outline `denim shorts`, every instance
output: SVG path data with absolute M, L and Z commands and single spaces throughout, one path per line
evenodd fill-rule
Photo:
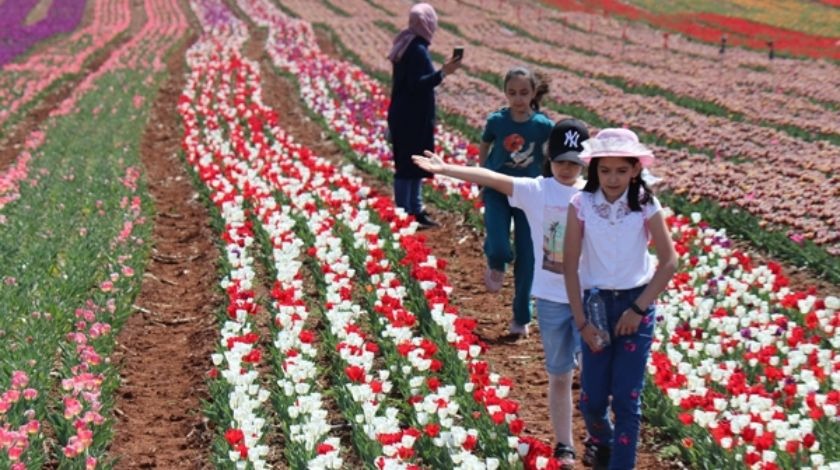
M 579 333 L 574 325 L 573 316 L 569 304 L 556 302 L 537 298 L 536 302 L 537 316 L 540 332 L 545 354 L 545 367 L 548 373 L 554 375 L 563 375 L 576 367 L 579 359 L 581 339 Z

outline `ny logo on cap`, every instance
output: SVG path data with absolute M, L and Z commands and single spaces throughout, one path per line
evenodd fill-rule
M 576 148 L 580 145 L 578 145 L 579 133 L 573 130 L 568 130 L 565 134 L 565 138 L 564 145 L 568 147 L 572 147 Z

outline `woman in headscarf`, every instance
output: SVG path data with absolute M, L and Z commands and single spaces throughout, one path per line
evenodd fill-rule
M 422 155 L 425 150 L 434 151 L 435 94 L 434 88 L 441 83 L 445 76 L 457 70 L 460 65 L 460 58 L 450 58 L 439 70 L 435 71 L 428 49 L 437 27 L 437 16 L 433 7 L 426 3 L 417 3 L 410 9 L 408 28 L 400 32 L 395 38 L 388 58 L 393 64 L 393 74 L 391 100 L 388 112 L 388 126 L 392 144 L 395 164 L 394 193 L 396 205 L 415 217 L 422 228 L 437 226 L 423 207 L 421 185 L 422 179 L 433 176 L 412 163 L 412 155 Z

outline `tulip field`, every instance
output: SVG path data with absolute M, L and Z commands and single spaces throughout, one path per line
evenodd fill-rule
M 465 247 L 470 234 L 483 232 L 479 187 L 440 176 L 426 182 L 426 200 L 445 225 L 427 232 L 393 203 L 390 186 L 393 165 L 386 135 L 391 70 L 386 55 L 393 37 L 405 24 L 409 2 L 401 0 L 0 0 L 0 469 L 50 468 L 413 469 L 555 469 L 546 399 L 527 400 L 525 373 L 543 372 L 539 334 L 513 345 L 496 338 L 508 323 L 487 327 L 490 312 L 509 310 L 502 295 L 482 293 L 480 271 L 466 290 L 459 278 L 466 265 L 438 242 L 445 237 L 481 266 L 480 247 Z M 438 67 L 454 46 L 465 46 L 465 64 L 438 87 L 437 149 L 451 162 L 474 165 L 484 118 L 505 102 L 500 76 L 521 63 L 541 73 L 551 85 L 543 109 L 553 119 L 572 115 L 597 128 L 629 126 L 656 152 L 655 176 L 681 266 L 658 303 L 657 334 L 648 366 L 639 468 L 764 469 L 840 469 L 840 64 L 840 34 L 831 30 L 837 3 L 787 0 L 767 11 L 738 0 L 744 18 L 716 4 L 689 12 L 658 11 L 650 2 L 443 0 L 433 2 L 441 21 L 430 50 Z M 796 11 L 800 18 L 830 18 L 785 29 L 777 11 Z M 779 55 L 771 60 L 759 46 L 770 38 L 779 43 Z M 500 356 L 532 358 L 520 368 L 506 367 Z M 724 53 L 716 42 L 724 32 L 734 39 Z M 578 454 L 583 451 L 580 423 L 575 426 Z

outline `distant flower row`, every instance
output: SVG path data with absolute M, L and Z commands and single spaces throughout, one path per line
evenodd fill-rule
M 96 51 L 100 51 L 120 34 L 127 30 L 131 22 L 131 8 L 129 0 L 93 0 L 91 11 L 91 22 L 85 27 L 77 30 L 67 38 L 47 45 L 21 62 L 5 64 L 0 71 L 0 126 L 21 108 L 62 77 L 82 72 L 82 67 Z M 14 4 L 17 2 L 7 1 L 4 5 Z M 52 2 L 58 6 L 64 2 Z
M 9 1 L 0 3 L 0 67 L 11 61 L 34 45 L 43 40 L 58 34 L 71 32 L 80 24 L 85 8 L 86 0 L 70 0 L 59 2 L 50 2 L 47 11 L 42 19 L 32 24 L 26 22 L 32 10 L 39 2 L 33 0 L 26 1 Z

